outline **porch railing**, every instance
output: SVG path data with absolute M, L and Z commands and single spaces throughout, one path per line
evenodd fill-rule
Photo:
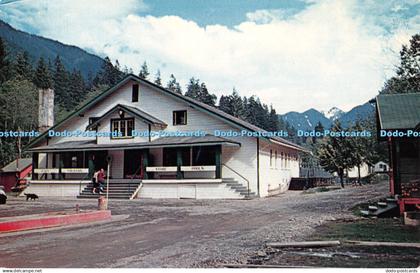
M 86 179 L 88 172 L 89 174 L 89 169 L 87 168 L 38 168 L 33 170 L 35 174 L 43 176 L 45 176 L 45 179 L 39 178 L 33 180 L 78 180 L 81 178 L 79 177 L 73 177 L 69 179 L 66 179 L 61 176 L 62 174 L 66 175 L 67 173 L 68 175 L 75 174 L 85 174 L 82 179 Z M 58 179 L 51 177 L 51 179 L 48 179 L 48 175 L 58 175 Z
M 214 165 L 198 165 L 194 166 L 180 166 L 180 171 L 185 173 L 202 172 L 216 172 L 216 166 Z M 146 172 L 155 173 L 177 173 L 178 171 L 178 167 L 176 166 L 150 166 L 146 167 Z

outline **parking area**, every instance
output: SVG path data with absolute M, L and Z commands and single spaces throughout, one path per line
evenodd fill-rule
M 315 228 L 326 221 L 354 217 L 349 209 L 358 203 L 387 195 L 388 183 L 383 183 L 312 194 L 304 194 L 290 191 L 277 197 L 249 200 L 156 200 L 139 199 L 130 201 L 110 200 L 109 206 L 115 219 L 106 222 L 69 227 L 18 233 L 11 235 L 0 235 L 0 267 L 213 267 L 225 263 L 245 263 L 248 258 L 256 253 L 266 242 L 298 240 L 310 235 Z M 8 203 L 0 207 L 0 217 L 38 213 L 75 208 L 77 203 L 83 209 L 94 209 L 97 205 L 97 200 L 78 200 L 74 198 L 41 198 L 36 201 L 26 201 L 22 198 L 9 198 Z

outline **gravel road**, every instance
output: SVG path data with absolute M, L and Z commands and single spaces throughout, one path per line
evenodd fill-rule
M 388 195 L 388 183 L 381 183 L 312 194 L 290 191 L 276 197 L 248 200 L 156 200 L 110 201 L 110 208 L 115 219 L 108 222 L 69 227 L 18 233 L 13 235 L 0 235 L 0 267 L 156 267 L 214 267 L 224 263 L 245 263 L 248 258 L 256 253 L 266 242 L 299 240 L 313 232 L 315 227 L 326 221 L 353 217 L 349 209 L 358 203 Z M 5 216 L 22 215 L 74 208 L 78 203 L 82 209 L 94 209 L 98 200 L 77 200 L 73 198 L 42 198 L 37 201 L 26 201 L 22 198 L 10 198 L 7 205 L 0 206 L 0 217 Z

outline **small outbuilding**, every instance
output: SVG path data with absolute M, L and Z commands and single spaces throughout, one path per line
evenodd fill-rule
M 376 173 L 388 173 L 389 169 L 389 165 L 386 163 L 382 161 L 377 162 L 374 166 L 374 170 L 372 170 Z
M 4 192 L 11 192 L 13 187 L 26 184 L 26 179 L 31 175 L 32 169 L 32 158 L 22 158 L 13 161 L 4 167 L 0 170 L 0 183 L 4 188 Z
M 390 193 L 397 196 L 401 214 L 408 210 L 420 209 L 420 93 L 410 93 L 408 94 L 399 94 L 379 95 L 376 100 L 376 111 L 378 135 L 379 141 L 388 141 L 389 153 Z

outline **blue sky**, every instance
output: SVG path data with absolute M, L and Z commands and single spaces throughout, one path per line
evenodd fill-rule
M 211 91 L 217 95 L 231 93 L 234 86 L 242 96 L 258 95 L 264 103 L 273 104 L 278 112 L 301 111 L 311 108 L 326 110 L 334 106 L 347 110 L 374 97 L 386 79 L 392 75 L 398 60 L 398 53 L 404 43 L 420 29 L 419 1 L 327 0 L 322 1 L 312 0 L 303 1 L 235 0 L 142 0 L 25 0 L 6 3 L 2 0 L 0 4 L 0 18 L 19 29 L 81 47 L 100 56 L 107 56 L 132 69 L 137 73 L 142 63 L 146 60 L 153 74 L 159 69 L 165 83 L 172 72 L 184 87 L 192 75 L 205 82 Z
M 143 2 L 150 8 L 139 14 L 149 14 L 154 16 L 175 15 L 195 22 L 201 26 L 220 24 L 232 27 L 246 20 L 246 14 L 258 10 L 276 10 L 281 9 L 291 15 L 311 5 L 304 1 L 290 1 L 286 0 L 282 1 L 264 0 L 206 0 L 179 0 L 175 1 L 161 0 L 148 0 Z

